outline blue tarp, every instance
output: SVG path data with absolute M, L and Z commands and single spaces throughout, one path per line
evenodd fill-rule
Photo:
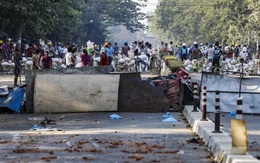
M 2 107 L 6 107 L 16 112 L 20 112 L 20 111 L 22 107 L 21 105 L 24 97 L 25 91 L 25 89 L 21 87 L 17 87 L 15 88 L 10 92 L 8 96 L 0 96 L 0 106 Z

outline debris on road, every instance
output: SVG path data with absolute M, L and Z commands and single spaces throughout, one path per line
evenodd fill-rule
M 116 114 L 112 114 L 111 116 L 110 114 L 110 119 L 115 120 L 122 119 L 122 117 Z

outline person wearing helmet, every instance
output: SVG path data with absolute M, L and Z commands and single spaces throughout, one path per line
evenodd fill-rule
M 108 66 L 108 58 L 106 52 L 107 51 L 105 51 L 108 46 L 106 43 L 105 43 L 103 47 L 101 48 L 100 55 L 100 66 Z
M 242 60 L 241 63 L 242 61 L 245 62 L 247 60 L 248 56 L 248 51 L 246 45 L 244 45 L 241 52 L 240 52 L 239 56 L 240 56 Z
M 56 51 L 54 47 L 53 46 L 51 40 L 50 42 L 49 40 L 47 49 L 49 52 L 49 56 L 53 58 L 54 56 L 55 58 L 55 51 Z
M 126 41 L 125 40 L 124 44 L 121 49 L 121 54 L 127 57 L 129 57 L 128 52 L 130 49 L 129 45 L 128 47 L 128 42 Z
M 201 55 L 202 54 L 200 48 L 199 50 L 198 44 L 195 44 L 194 46 L 194 50 L 192 52 L 192 59 L 199 59 Z
M 192 47 L 190 47 L 189 52 L 189 53 L 190 58 L 188 59 L 192 60 L 193 58 L 192 59 L 192 54 L 195 48 L 195 45 L 199 45 L 198 44 L 196 41 L 194 42 Z
M 188 55 L 188 50 L 186 44 L 187 43 L 183 43 L 181 48 L 180 51 L 179 55 L 181 60 L 183 61 L 187 59 Z

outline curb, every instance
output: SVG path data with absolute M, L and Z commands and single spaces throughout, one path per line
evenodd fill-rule
M 260 161 L 251 155 L 248 154 L 244 155 L 233 155 L 229 152 L 231 152 L 232 144 L 232 140 L 228 133 L 221 131 L 224 133 L 211 133 L 214 129 L 214 122 L 208 119 L 208 121 L 200 121 L 201 117 L 202 119 L 202 114 L 200 110 L 198 109 L 199 112 L 192 112 L 194 106 L 190 105 L 186 105 L 183 111 L 184 116 L 185 116 L 189 123 L 192 127 L 193 132 L 197 133 L 199 137 L 203 139 L 205 143 L 213 154 L 215 161 L 222 163 L 222 162 L 227 163 L 260 163 Z

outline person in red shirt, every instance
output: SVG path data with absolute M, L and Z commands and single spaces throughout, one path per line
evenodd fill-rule
M 30 44 L 28 50 L 27 48 L 26 56 L 28 57 L 32 57 L 34 48 L 33 44 Z
M 88 54 L 86 48 L 85 50 L 84 48 L 83 53 L 81 56 L 81 60 L 82 66 L 89 66 L 90 62 L 90 56 Z
M 101 52 L 100 59 L 101 57 L 100 62 L 100 66 L 108 66 L 108 59 L 107 55 L 105 51 L 106 47 L 108 47 L 106 43 L 104 46 L 104 47 L 101 48 Z
M 44 69 L 50 69 L 52 66 L 52 59 L 49 55 L 49 51 L 46 51 L 45 56 L 43 56 L 42 61 L 43 70 Z

